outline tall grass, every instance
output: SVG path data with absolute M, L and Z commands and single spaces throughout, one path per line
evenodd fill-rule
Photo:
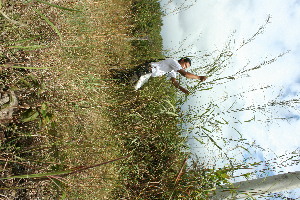
M 278 109 L 292 110 L 298 112 L 298 107 L 299 99 L 296 98 L 285 101 L 278 97 L 274 99 L 269 99 L 259 104 L 255 103 L 246 105 L 242 104 L 246 94 L 261 92 L 260 95 L 273 87 L 269 85 L 262 85 L 231 95 L 225 95 L 220 98 L 213 96 L 208 103 L 202 104 L 194 98 L 193 105 L 189 105 L 187 110 L 184 113 L 183 119 L 186 124 L 186 131 L 187 135 L 194 135 L 192 139 L 199 142 L 199 146 L 205 150 L 214 145 L 214 151 L 209 151 L 214 155 L 217 150 L 220 154 L 210 159 L 212 165 L 207 168 L 213 168 L 215 163 L 224 160 L 224 166 L 230 166 L 222 169 L 225 180 L 236 176 L 235 172 L 239 169 L 239 173 L 243 173 L 241 169 L 247 169 L 246 174 L 238 174 L 242 177 L 247 178 L 258 173 L 267 176 L 272 165 L 267 162 L 257 162 L 255 155 L 256 151 L 270 152 L 253 142 L 249 142 L 244 134 L 252 134 L 240 132 L 238 127 L 247 126 L 248 123 L 255 126 L 254 122 L 260 123 L 267 126 L 271 123 L 275 123 L 279 120 L 290 120 L 287 118 L 278 117 L 276 113 L 271 111 Z M 211 76 L 207 82 L 196 84 L 186 83 L 192 85 L 189 89 L 194 97 L 198 97 L 206 95 L 205 90 L 211 90 L 212 92 L 220 92 L 217 90 L 213 91 L 215 87 L 222 85 L 222 89 L 226 91 L 226 86 L 233 83 L 238 79 L 247 80 L 248 73 L 254 72 L 259 73 L 260 68 L 265 68 L 270 66 L 279 59 L 289 52 L 284 52 L 269 58 L 262 59 L 258 64 L 253 65 L 250 61 L 244 66 L 234 72 L 233 70 L 225 76 L 222 75 L 225 70 L 232 69 L 233 60 L 238 51 L 253 41 L 258 35 L 262 34 L 267 26 L 270 22 L 270 16 L 263 25 L 248 39 L 244 40 L 241 44 L 236 46 L 233 38 L 234 34 L 224 48 L 202 56 L 203 60 L 203 67 L 195 69 L 196 73 L 200 71 Z M 224 136 L 222 131 L 230 129 L 230 139 Z M 187 101 L 187 97 L 183 96 L 179 100 L 179 106 Z M 239 117 L 245 113 L 250 114 L 248 119 L 241 120 Z M 194 175 L 190 180 L 194 180 L 196 185 L 200 185 Z M 218 170 L 212 172 L 216 178 Z M 246 154 L 245 159 L 241 158 L 242 154 Z M 189 171 L 193 174 L 193 168 Z M 208 190 L 214 190 L 212 186 Z M 275 155 L 279 157 L 284 155 Z M 271 171 L 275 172 L 273 167 Z M 196 198 L 205 198 L 200 196 Z M 260 118 L 256 116 L 264 116 Z M 197 192 L 196 188 L 193 192 Z M 203 171 L 198 169 L 198 172 Z
M 1 161 L 3 182 L 1 194 L 10 198 L 17 198 L 21 196 L 33 199 L 42 197 L 46 199 L 64 198 L 75 199 L 109 199 L 109 193 L 117 179 L 118 173 L 115 162 L 95 168 L 91 168 L 79 174 L 73 173 L 58 180 L 57 176 L 59 172 L 65 173 L 79 166 L 93 166 L 99 163 L 104 163 L 119 156 L 122 145 L 120 139 L 116 138 L 114 130 L 110 122 L 108 106 L 113 102 L 108 94 L 114 91 L 109 89 L 112 81 L 106 81 L 109 67 L 129 62 L 131 56 L 129 50 L 131 45 L 125 40 L 127 31 L 123 26 L 127 26 L 130 22 L 121 18 L 129 13 L 127 1 L 118 1 L 119 15 L 110 15 L 116 6 L 109 3 L 84 1 L 76 2 L 58 2 L 51 4 L 40 0 L 31 5 L 20 1 L 7 1 L 2 4 L 2 9 L 8 13 L 14 21 L 26 24 L 26 28 L 20 28 L 6 18 L 0 18 L 3 23 L 3 45 L 8 48 L 1 49 L 3 55 L 1 59 L 1 88 L 15 91 L 18 95 L 19 103 L 18 109 L 14 114 L 14 118 L 6 124 L 1 124 L 1 136 L 3 136 L 1 151 Z M 36 180 L 32 177 L 48 177 L 48 179 Z M 120 35 L 115 37 L 106 33 L 115 33 Z M 124 58 L 120 63 L 119 58 Z
M 175 92 L 163 78 L 150 82 L 151 86 L 139 92 L 132 91 L 132 87 L 116 83 L 110 76 L 109 68 L 125 69 L 150 59 L 161 58 L 161 39 L 159 35 L 160 13 L 155 13 L 155 19 L 149 21 L 147 17 L 155 11 L 151 5 L 136 1 L 131 5 L 128 1 L 118 0 L 114 5 L 111 1 L 102 2 L 90 1 L 49 3 L 45 1 L 37 1 L 33 4 L 20 2 L 10 2 L 14 9 L 12 16 L 14 21 L 26 24 L 26 28 L 14 27 L 15 23 L 5 18 L 0 18 L 4 24 L 4 45 L 1 75 L 6 76 L 1 81 L 3 88 L 9 85 L 8 89 L 16 92 L 20 100 L 17 112 L 9 123 L 1 126 L 3 136 L 1 153 L 2 175 L 3 186 L 0 194 L 12 198 L 27 198 L 64 199 L 159 198 L 169 197 L 174 191 L 174 182 L 182 166 L 182 161 L 188 155 L 181 150 L 186 149 L 185 138 L 178 137 L 178 121 L 177 110 L 174 106 L 176 99 Z M 125 156 L 126 159 L 108 163 L 107 161 Z M 98 167 L 91 168 L 98 163 L 107 163 Z M 5 11 L 9 4 L 4 3 L 2 6 Z M 80 173 L 74 173 L 79 169 L 87 169 Z M 148 15 L 143 15 L 144 4 Z M 138 40 L 146 35 L 148 40 Z M 140 26 L 149 29 L 141 31 Z M 25 9 L 19 10 L 19 5 Z
M 2 10 L 6 12 L 0 19 L 3 24 L 3 44 L 1 62 L 1 90 L 11 90 L 18 94 L 19 103 L 13 118 L 7 123 L 1 125 L 1 194 L 10 198 L 81 199 L 206 199 L 217 185 L 227 182 L 230 173 L 237 168 L 248 167 L 234 163 L 229 167 L 214 169 L 198 163 L 187 165 L 186 160 L 190 155 L 186 142 L 188 138 L 181 135 L 182 131 L 191 131 L 181 124 L 198 120 L 195 128 L 200 130 L 199 142 L 204 143 L 207 138 L 226 154 L 212 133 L 223 125 L 229 124 L 228 119 L 223 119 L 213 112 L 218 106 L 218 102 L 213 102 L 201 108 L 201 112 L 192 108 L 185 113 L 176 107 L 186 101 L 186 96 L 178 96 L 174 87 L 164 78 L 152 79 L 141 91 L 134 91 L 130 85 L 119 83 L 111 77 L 110 69 L 128 69 L 147 60 L 163 58 L 160 31 L 162 13 L 157 1 L 129 1 L 125 0 L 91 1 L 62 1 L 50 2 L 37 0 L 25 3 L 21 1 L 11 1 L 1 2 Z M 224 66 L 227 66 L 232 54 L 227 47 L 218 54 L 212 56 L 213 62 L 209 62 L 204 69 L 209 75 L 220 75 Z M 190 90 L 194 92 L 208 90 L 219 84 L 224 84 L 246 74 L 247 70 L 243 70 L 233 76 L 217 78 L 204 84 L 196 85 Z M 239 112 L 253 107 L 237 110 L 230 106 L 226 112 Z M 251 69 L 259 68 L 276 60 L 274 58 Z M 246 148 L 248 144 L 244 141 L 239 148 Z M 118 158 L 125 158 L 114 162 L 108 162 Z M 281 102 L 269 102 L 269 105 Z
M 113 113 L 115 121 L 114 126 L 119 132 L 119 137 L 123 139 L 125 151 L 132 156 L 121 165 L 121 173 L 124 177 L 122 183 L 115 191 L 115 198 L 146 199 L 160 199 L 167 198 L 170 194 L 173 188 L 176 177 L 181 166 L 182 160 L 189 154 L 182 152 L 186 149 L 185 142 L 185 138 L 179 137 L 177 126 L 179 119 L 165 110 L 166 108 L 171 109 L 168 101 L 175 103 L 176 99 L 172 86 L 163 79 L 150 81 L 151 87 L 146 87 L 138 93 L 134 92 L 128 93 L 128 89 L 124 88 L 120 88 L 118 93 L 127 92 L 127 96 L 118 95 L 118 99 L 120 103 L 117 107 L 113 107 Z M 165 99 L 165 102 L 160 100 Z

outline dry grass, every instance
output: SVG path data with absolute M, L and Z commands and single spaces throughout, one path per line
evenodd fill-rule
M 130 21 L 130 1 L 124 0 L 91 1 L 93 0 L 75 1 L 49 1 L 51 3 L 70 8 L 78 9 L 82 12 L 70 12 L 40 3 L 24 3 L 20 1 L 2 1 L 3 10 L 14 20 L 26 26 L 17 26 L 6 19 L 2 18 L 5 23 L 5 35 L 3 47 L 13 44 L 17 45 L 16 41 L 32 38 L 27 42 L 20 42 L 20 45 L 26 46 L 36 44 L 47 47 L 24 52 L 28 59 L 11 59 L 2 66 L 3 70 L 13 72 L 10 66 L 17 66 L 42 68 L 49 67 L 45 70 L 26 70 L 26 75 L 35 76 L 40 84 L 38 94 L 34 100 L 24 96 L 22 102 L 25 111 L 29 107 L 39 108 L 43 101 L 49 106 L 49 111 L 55 115 L 52 120 L 38 129 L 34 128 L 34 145 L 29 147 L 32 160 L 39 160 L 32 170 L 26 170 L 26 173 L 40 173 L 48 171 L 67 169 L 83 165 L 88 166 L 114 159 L 121 154 L 122 143 L 115 136 L 114 129 L 109 121 L 108 114 L 111 99 L 110 95 L 113 82 L 109 80 L 109 69 L 118 66 L 127 65 L 131 62 L 129 37 Z M 10 180 L 3 183 L 11 188 L 3 192 L 3 196 L 9 198 L 36 198 L 41 195 L 45 199 L 51 199 L 66 195 L 67 199 L 109 199 L 108 195 L 118 177 L 118 172 L 113 163 L 60 179 L 56 176 L 43 181 L 37 180 L 21 180 Z M 4 166 L 2 168 L 4 176 L 15 175 Z M 9 81 L 13 86 L 19 83 L 20 76 L 16 75 L 14 81 Z M 55 27 L 41 17 L 35 10 L 37 10 L 50 21 Z M 19 162 L 12 158 L 6 163 Z M 21 191 L 12 187 L 26 187 Z M 14 58 L 15 54 L 10 53 L 9 57 Z M 14 89 L 21 91 L 20 87 Z
M 61 29 L 70 31 L 63 33 L 65 41 L 58 54 L 63 56 L 55 65 L 56 71 L 56 76 L 46 85 L 53 85 L 54 97 L 57 100 L 55 106 L 57 122 L 60 126 L 56 128 L 58 136 L 67 144 L 62 146 L 59 153 L 64 156 L 63 163 L 72 166 L 84 165 L 87 166 L 107 161 L 116 158 L 120 153 L 121 146 L 118 140 L 114 135 L 114 131 L 107 115 L 110 98 L 110 90 L 112 86 L 112 82 L 103 79 L 109 79 L 108 72 L 110 68 L 122 65 L 126 65 L 130 60 L 129 51 L 130 45 L 126 40 L 129 22 L 127 18 L 130 4 L 126 1 L 108 1 L 104 2 L 86 1 L 83 5 L 86 9 L 77 16 L 72 13 L 68 18 L 68 22 L 63 24 L 71 24 L 67 27 Z M 85 199 L 109 199 L 108 194 L 115 184 L 118 174 L 114 164 L 105 165 L 67 178 L 66 182 L 72 186 L 67 189 L 67 193 Z

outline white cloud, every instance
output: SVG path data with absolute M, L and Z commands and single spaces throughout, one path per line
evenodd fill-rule
M 188 10 L 182 12 L 178 15 L 169 16 L 164 19 L 164 25 L 162 33 L 164 40 L 164 45 L 166 49 L 172 49 L 177 51 L 178 44 L 187 38 L 184 46 L 195 45 L 188 50 L 196 52 L 199 51 L 211 51 L 222 48 L 230 35 L 235 30 L 236 32 L 234 36 L 236 44 L 240 44 L 242 40 L 251 37 L 265 21 L 268 15 L 271 15 L 271 22 L 267 27 L 264 33 L 260 35 L 252 42 L 247 46 L 241 49 L 235 57 L 233 68 L 223 73 L 231 73 L 238 68 L 243 66 L 249 61 L 254 66 L 267 59 L 272 58 L 285 51 L 289 50 L 292 51 L 271 65 L 263 69 L 251 72 L 250 77 L 233 82 L 225 87 L 221 86 L 217 87 L 213 90 L 200 92 L 198 96 L 186 103 L 185 108 L 189 105 L 204 104 L 212 99 L 217 99 L 226 95 L 236 94 L 243 91 L 270 85 L 275 86 L 268 90 L 259 90 L 255 92 L 246 93 L 243 99 L 239 99 L 240 105 L 263 104 L 277 97 L 280 93 L 284 94 L 283 99 L 289 99 L 298 96 L 300 89 L 300 30 L 298 27 L 300 23 L 300 0 L 267 0 L 263 1 L 257 0 L 241 0 L 237 1 L 229 0 L 217 0 L 203 1 L 199 0 L 195 5 Z M 265 149 L 269 149 L 270 153 L 264 152 L 264 157 L 271 157 L 275 154 L 280 155 L 294 150 L 300 146 L 300 135 L 299 131 L 300 121 L 297 117 L 289 122 L 280 121 L 276 121 L 272 124 L 250 123 L 245 123 L 236 127 L 243 135 L 251 141 L 254 141 Z M 238 118 L 242 121 L 247 120 L 255 115 L 257 119 L 267 119 L 264 115 L 249 112 L 242 114 L 233 113 L 222 117 Z M 221 162 L 216 157 L 217 150 L 205 147 L 197 148 L 201 153 L 205 152 L 208 155 L 212 155 L 211 159 L 203 155 L 203 159 L 208 159 L 214 162 Z M 268 117 L 274 116 L 283 117 L 287 116 L 287 110 L 276 108 Z M 222 135 L 228 138 L 232 137 L 237 133 L 227 126 L 223 130 Z M 223 109 L 231 105 L 233 102 L 224 102 Z M 292 115 L 299 116 L 299 113 L 292 111 Z M 284 170 L 294 170 L 295 168 L 288 167 Z M 243 159 L 241 152 L 239 159 Z M 178 0 L 176 5 L 179 5 L 180 0 Z M 180 56 L 185 55 L 182 51 Z M 172 6 L 176 6 L 175 2 Z

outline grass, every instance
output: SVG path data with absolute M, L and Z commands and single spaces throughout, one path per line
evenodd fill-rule
M 87 169 L 81 173 L 74 173 L 60 179 L 58 172 L 68 172 L 72 169 L 82 166 L 91 166 L 119 158 L 122 143 L 114 134 L 113 128 L 110 122 L 108 106 L 114 101 L 110 98 L 112 82 L 106 80 L 111 67 L 127 64 L 130 60 L 130 43 L 125 40 L 129 22 L 125 18 L 129 11 L 127 1 L 118 1 L 117 7 L 110 2 L 70 1 L 66 3 L 58 2 L 57 7 L 40 1 L 33 4 L 19 1 L 7 1 L 2 3 L 3 10 L 14 20 L 27 25 L 21 27 L 2 16 L 1 20 L 3 31 L 3 43 L 1 63 L 1 89 L 14 91 L 17 95 L 19 102 L 19 107 L 14 113 L 14 118 L 1 125 L 2 144 L 1 151 L 1 163 L 2 177 L 18 176 L 7 180 L 2 180 L 1 193 L 3 197 L 12 198 L 28 198 L 33 199 L 39 197 L 46 199 L 65 197 L 71 199 L 109 199 L 109 194 L 118 176 L 118 171 L 114 162 L 98 167 Z M 32 174 L 47 176 L 47 179 L 34 178 Z M 25 179 L 19 175 L 31 174 L 31 178 Z M 115 16 L 115 9 L 118 9 L 119 14 Z M 63 8 L 72 8 L 72 10 L 62 9 Z
M 167 101 L 174 103 L 176 100 L 172 86 L 166 84 L 164 79 L 151 81 L 151 86 L 156 86 L 155 91 L 152 87 L 147 87 L 143 90 L 139 92 L 139 97 L 134 93 L 127 93 L 127 96 L 119 95 L 120 102 L 124 102 L 125 104 L 120 104 L 114 109 L 112 114 L 119 116 L 115 122 L 115 126 L 119 132 L 119 137 L 123 139 L 125 150 L 131 155 L 130 159 L 123 162 L 120 169 L 124 179 L 122 183 L 115 191 L 115 198 L 144 199 L 163 199 L 168 197 L 173 189 L 174 183 L 177 175 L 180 170 L 181 165 L 187 154 L 182 152 L 186 147 L 184 144 L 185 138 L 181 138 L 178 134 L 179 130 L 176 125 L 179 120 L 167 110 L 174 111 Z M 119 94 L 125 89 L 121 88 Z
M 0 17 L 2 32 L 2 40 L 0 64 L 1 95 L 14 91 L 18 100 L 18 106 L 12 108 L 14 112 L 12 117 L 1 121 L 0 188 L 2 198 L 12 199 L 16 198 L 27 199 L 159 199 L 205 198 L 212 189 L 227 178 L 227 170 L 201 170 L 198 165 L 188 168 L 185 162 L 189 155 L 185 144 L 186 138 L 180 136 L 181 114 L 177 108 L 176 90 L 163 77 L 152 80 L 140 91 L 134 91 L 130 85 L 118 82 L 111 77 L 111 69 L 129 69 L 133 66 L 146 61 L 164 57 L 161 53 L 162 46 L 160 37 L 161 15 L 156 1 L 117 0 L 95 1 L 56 1 L 52 3 L 39 0 L 22 2 L 24 1 L 0 1 L 3 13 Z
M 18 106 L 14 110 L 13 117 L 1 122 L 1 197 L 11 199 L 15 198 L 30 199 L 62 199 L 161 198 L 170 195 L 182 163 L 187 155 L 180 151 L 186 148 L 184 144 L 185 139 L 175 136 L 178 132 L 174 91 L 163 79 L 152 81 L 150 86 L 139 92 L 134 92 L 130 86 L 119 84 L 111 78 L 109 70 L 113 68 L 124 69 L 146 60 L 161 57 L 159 49 L 161 44 L 155 33 L 147 32 L 151 40 L 141 41 L 137 39 L 144 34 L 134 29 L 134 17 L 132 5 L 141 6 L 135 2 L 124 0 L 92 1 L 60 1 L 53 3 L 38 0 L 25 2 L 21 1 L 0 1 L 3 13 L 0 18 L 2 26 L 1 69 L 1 92 L 14 91 L 18 99 Z M 147 16 L 143 16 L 143 23 L 147 23 Z

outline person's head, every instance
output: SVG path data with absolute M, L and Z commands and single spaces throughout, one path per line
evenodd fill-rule
M 178 59 L 178 63 L 183 67 L 181 68 L 186 69 L 190 67 L 191 65 L 191 61 L 188 57 L 184 57 L 179 60 Z

